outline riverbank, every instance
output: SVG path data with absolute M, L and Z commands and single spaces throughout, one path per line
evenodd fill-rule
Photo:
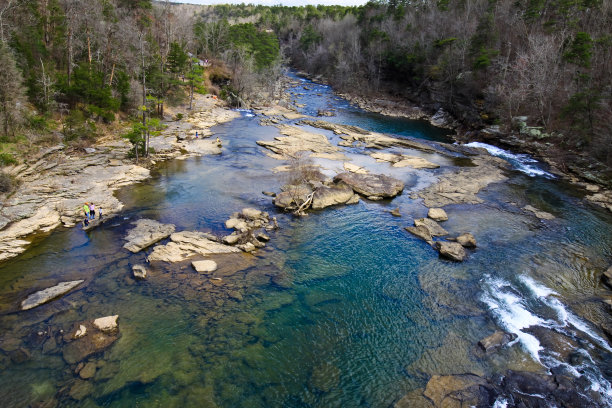
M 182 112 L 185 117 L 177 121 L 168 120 L 166 129 L 158 136 L 151 138 L 151 146 L 155 151 L 150 158 L 142 159 L 137 163 L 128 158 L 130 143 L 118 134 L 84 150 L 70 148 L 62 144 L 47 148 L 20 165 L 7 167 L 3 170 L 18 181 L 19 187 L 7 197 L 0 197 L 0 262 L 21 254 L 41 234 L 47 233 L 60 226 L 73 227 L 83 220 L 82 206 L 84 202 L 91 202 L 103 213 L 103 217 L 110 217 L 120 212 L 123 205 L 114 195 L 115 191 L 124 186 L 142 181 L 150 177 L 150 169 L 158 161 L 197 155 L 220 154 L 222 150 L 217 141 L 205 139 L 212 135 L 210 127 L 235 119 L 239 114 L 227 107 L 226 103 L 209 95 L 195 95 L 193 110 L 189 111 L 184 107 L 170 108 L 167 112 L 170 118 Z

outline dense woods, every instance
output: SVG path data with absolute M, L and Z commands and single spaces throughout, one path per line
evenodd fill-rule
M 404 97 L 433 109 L 443 107 L 469 128 L 500 127 L 503 132 L 514 131 L 527 141 L 540 142 L 560 165 L 569 165 L 582 158 L 573 156 L 573 152 L 581 152 L 609 166 L 612 162 L 612 113 L 611 104 L 612 82 L 612 3 L 604 0 L 443 0 L 414 2 L 406 1 L 371 2 L 359 8 L 320 7 L 290 8 L 277 7 L 261 11 L 260 24 L 276 31 L 293 65 L 316 75 L 322 75 L 338 89 L 351 92 L 381 93 Z M 229 9 L 221 9 L 220 13 L 230 13 Z M 527 116 L 527 127 L 521 117 Z
M 234 105 L 265 102 L 279 97 L 279 79 L 286 64 L 322 77 L 340 91 L 368 96 L 379 95 L 405 99 L 434 111 L 442 107 L 459 120 L 473 138 L 514 133 L 520 143 L 539 145 L 539 152 L 554 158 L 561 167 L 586 166 L 608 168 L 612 163 L 612 34 L 612 3 L 606 0 L 503 0 L 375 1 L 359 7 L 326 6 L 274 7 L 247 5 L 193 6 L 143 0 L 1 0 L 0 5 L 0 162 L 10 165 L 27 146 L 62 141 L 77 145 L 90 143 L 118 119 L 134 122 L 127 136 L 134 144 L 136 154 L 147 153 L 145 138 L 162 125 L 152 119 L 164 117 L 164 105 L 188 102 L 193 92 L 216 93 Z
M 231 25 L 225 20 L 218 24 L 219 31 L 214 32 L 188 9 L 166 2 L 114 0 L 1 0 L 0 6 L 0 156 L 2 165 L 15 164 L 32 148 L 64 142 L 78 148 L 87 146 L 106 133 L 121 133 L 134 144 L 134 156 L 149 154 L 147 140 L 150 134 L 160 129 L 165 106 L 191 102 L 194 92 L 220 94 L 238 105 L 245 97 L 256 99 L 259 81 L 268 88 L 280 75 L 278 38 L 272 33 L 259 30 L 252 24 Z M 129 125 L 130 131 L 123 131 L 125 123 Z M 273 69 L 277 76 L 268 74 Z

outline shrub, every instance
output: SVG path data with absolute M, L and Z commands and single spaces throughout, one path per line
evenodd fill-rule
M 8 153 L 0 153 L 0 166 L 6 166 L 10 165 L 17 164 L 17 160 L 16 159 L 12 154 Z
M 0 193 L 7 193 L 11 192 L 14 188 L 15 187 L 15 183 L 12 177 L 4 172 L 0 172 Z

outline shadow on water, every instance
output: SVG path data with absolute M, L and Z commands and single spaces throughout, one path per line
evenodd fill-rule
M 116 194 L 125 205 L 124 211 L 102 227 L 87 233 L 77 228 L 56 230 L 19 257 L 0 266 L 0 308 L 13 311 L 28 292 L 66 280 L 85 279 L 85 284 L 66 296 L 28 312 L 13 312 L 0 316 L 0 397 L 6 407 L 19 407 L 56 398 L 63 406 L 132 406 L 315 407 L 390 406 L 406 393 L 424 387 L 431 375 L 470 373 L 489 375 L 509 369 L 539 370 L 543 368 L 520 342 L 491 358 L 474 353 L 474 344 L 500 327 L 515 327 L 527 342 L 531 337 L 518 318 L 529 315 L 550 323 L 569 340 L 583 344 L 587 354 L 577 365 L 603 388 L 610 375 L 611 355 L 598 341 L 599 331 L 581 317 L 602 315 L 602 306 L 593 296 L 600 288 L 595 271 L 612 258 L 612 220 L 608 213 L 585 206 L 567 187 L 553 181 L 512 174 L 508 183 L 491 186 L 480 194 L 486 203 L 474 206 L 447 206 L 450 219 L 443 226 L 454 235 L 469 231 L 477 237 L 479 245 L 465 264 L 442 261 L 431 247 L 402 229 L 427 212 L 420 202 L 410 199 L 410 186 L 400 198 L 382 202 L 363 201 L 356 205 L 329 209 L 300 218 L 278 213 L 262 191 L 277 191 L 280 177 L 267 170 L 280 164 L 256 147 L 254 141 L 279 135 L 275 127 L 259 127 L 257 118 L 246 116 L 213 129 L 224 144 L 223 155 L 170 161 L 159 165 L 150 180 L 123 189 Z M 201 230 L 226 235 L 224 222 L 233 211 L 256 206 L 277 216 L 282 229 L 271 233 L 269 246 L 253 255 L 215 257 L 220 269 L 210 276 L 197 274 L 188 263 L 152 264 L 146 281 L 131 279 L 131 265 L 144 262 L 149 249 L 133 255 L 121 247 L 131 221 L 145 217 L 175 224 L 178 230 Z M 118 313 L 121 337 L 108 350 L 85 359 L 95 367 L 92 378 L 80 380 L 75 365 L 65 363 L 60 346 L 39 333 L 71 331 L 74 323 Z M 432 129 L 355 113 L 334 99 L 339 113 L 335 119 L 375 130 L 414 136 Z M 558 217 L 543 223 L 520 208 L 529 203 Z M 546 361 L 555 354 L 542 337 L 541 361 Z M 304 109 L 316 109 L 318 87 Z M 392 217 L 387 211 L 397 206 L 405 217 Z M 496 285 L 506 297 L 496 297 L 489 290 Z M 546 292 L 531 281 L 556 293 L 538 298 Z M 21 349 L 28 351 L 25 359 L 19 359 Z

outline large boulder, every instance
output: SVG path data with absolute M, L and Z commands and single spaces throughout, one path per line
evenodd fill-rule
M 362 174 L 346 172 L 337 175 L 333 181 L 337 183 L 341 181 L 345 183 L 357 193 L 371 199 L 391 198 L 396 196 L 402 192 L 404 188 L 404 183 L 401 181 L 385 175 L 379 174 Z
M 28 310 L 48 302 L 54 299 L 63 295 L 82 283 L 83 279 L 74 281 L 62 282 L 54 286 L 34 293 L 30 295 L 24 300 L 22 301 L 21 306 L 22 310 Z
M 175 230 L 175 226 L 171 224 L 162 224 L 157 221 L 148 219 L 141 219 L 133 223 L 137 226 L 129 231 L 125 239 L 127 241 L 124 247 L 130 251 L 135 253 L 171 235 Z
M 464 247 L 473 248 L 475 248 L 477 245 L 475 237 L 470 233 L 466 233 L 462 234 L 456 238 L 456 241 Z
M 435 245 L 439 252 L 441 256 L 454 261 L 460 262 L 464 260 L 466 256 L 466 252 L 461 244 L 454 242 L 439 241 L 435 243 Z
M 330 206 L 347 203 L 353 196 L 353 190 L 349 187 L 343 184 L 331 187 L 323 186 L 318 187 L 314 192 L 312 203 L 312 209 L 322 209 Z

